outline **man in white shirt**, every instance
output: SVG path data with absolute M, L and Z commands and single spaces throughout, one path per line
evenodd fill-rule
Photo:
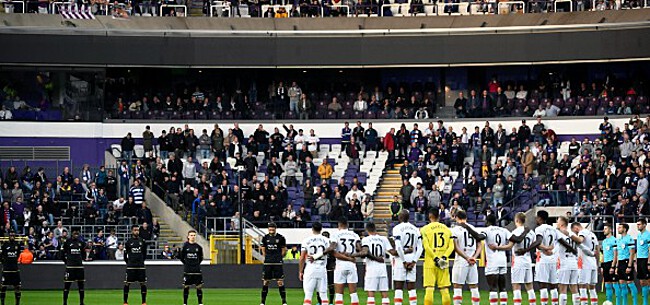
M 355 111 L 365 112 L 367 109 L 367 102 L 364 100 L 362 95 L 358 95 L 358 100 L 354 102 L 353 109 Z
M 123 208 L 123 207 L 126 203 L 126 201 L 124 197 L 120 197 L 120 198 L 114 201 L 113 203 L 113 207 L 116 212 L 121 212 Z
M 0 120 L 11 120 L 13 117 L 12 112 L 4 106 L 2 106 L 2 108 L 0 111 Z
M 386 265 L 384 259 L 388 253 L 394 256 L 398 255 L 386 237 L 377 234 L 374 222 L 368 222 L 366 225 L 367 237 L 363 238 L 362 242 L 362 249 L 359 254 L 360 257 L 365 257 L 366 270 L 364 279 L 365 285 L 364 289 L 367 293 L 367 305 L 375 304 L 375 293 L 379 292 L 382 298 L 381 305 L 390 305 L 390 301 L 388 297 L 389 286 Z
M 558 275 L 559 289 L 559 305 L 567 305 L 567 290 L 571 289 L 573 304 L 579 304 L 580 300 L 579 290 L 577 285 L 579 276 L 578 271 L 578 264 L 577 251 L 574 247 L 579 239 L 572 231 L 567 231 L 568 225 L 568 219 L 565 217 L 558 217 L 557 228 L 559 233 L 557 253 L 559 261 Z
M 417 187 L 418 184 L 423 184 L 423 183 L 422 179 L 418 176 L 416 171 L 414 171 L 411 175 L 410 179 L 409 177 L 409 182 L 413 187 Z
M 490 290 L 489 299 L 490 305 L 507 305 L 508 301 L 508 294 L 506 289 L 507 259 L 505 251 L 493 250 L 489 247 L 486 247 L 486 258 L 485 273 Z M 485 236 L 485 244 L 489 245 L 493 244 L 497 246 L 501 246 L 507 244 L 512 234 L 506 229 L 497 225 L 497 219 L 495 215 L 491 214 L 486 217 L 486 229 L 482 232 Z
M 511 276 L 513 292 L 513 301 L 514 305 L 522 305 L 522 300 L 521 287 L 523 284 L 528 292 L 529 304 L 536 304 L 536 295 L 533 286 L 532 260 L 529 252 L 536 248 L 533 244 L 536 238 L 534 232 L 529 229 L 524 227 L 526 221 L 526 217 L 524 213 L 518 213 L 515 217 L 515 221 L 516 229 L 513 231 L 508 244 L 503 246 L 498 246 L 495 244 L 489 244 L 490 249 L 504 251 L 512 249 L 514 257 L 512 267 Z
M 579 256 L 582 261 L 582 266 L 579 266 L 579 277 L 578 281 L 582 305 L 588 305 L 590 300 L 591 305 L 598 305 L 598 295 L 596 291 L 596 286 L 598 283 L 598 263 L 600 260 L 600 247 L 599 242 L 595 234 L 588 230 L 583 228 L 581 224 L 576 222 L 571 225 L 571 231 L 577 235 L 578 240 Z
M 539 260 L 536 265 L 535 272 L 535 281 L 539 282 L 540 292 L 540 300 L 542 304 L 547 304 L 549 300 L 549 289 L 551 294 L 551 304 L 557 305 L 559 300 L 557 288 L 558 281 L 557 274 L 557 256 L 554 251 L 557 241 L 559 237 L 558 232 L 555 228 L 547 224 L 549 216 L 548 211 L 538 211 L 536 217 L 537 226 L 535 230 L 538 253 Z
M 116 250 L 117 252 L 118 246 L 118 239 L 116 235 L 115 230 L 111 230 L 110 234 L 106 239 L 106 246 L 108 250 L 108 254 L 109 260 L 115 260 Z
M 398 219 L 400 223 L 393 228 L 392 233 L 395 244 L 395 248 L 398 255 L 393 258 L 392 265 L 392 276 L 394 283 L 395 290 L 394 297 L 394 305 L 402 305 L 403 299 L 403 290 L 405 282 L 408 290 L 409 305 L 417 305 L 417 295 L 415 286 L 416 280 L 416 264 L 423 250 L 422 239 L 419 229 L 409 222 L 411 213 L 407 210 L 402 210 L 398 215 Z
M 467 219 L 467 213 L 461 210 L 456 213 L 455 219 L 457 224 L 452 230 L 452 238 L 454 241 L 454 249 L 456 253 L 456 259 L 454 262 L 452 272 L 452 282 L 454 286 L 453 304 L 460 305 L 463 303 L 463 294 L 462 289 L 465 284 L 469 286 L 471 293 L 472 305 L 479 305 L 480 301 L 480 293 L 478 287 L 478 276 L 477 260 L 483 249 L 482 239 L 486 236 L 477 233 L 474 227 L 466 223 Z M 478 238 L 475 238 L 472 233 L 476 234 Z
M 306 140 L 308 147 L 308 151 L 310 151 L 314 157 L 314 158 L 318 158 L 318 144 L 320 140 L 319 139 L 315 134 L 314 130 L 310 128 L 310 135 L 306 136 Z
M 348 204 L 353 197 L 353 195 L 357 195 L 357 199 L 359 200 L 359 203 L 363 202 L 365 195 L 363 192 L 358 189 L 357 185 L 352 185 L 352 186 L 351 190 L 347 193 L 345 199 Z
M 312 297 L 315 290 L 320 297 L 322 305 L 329 305 L 327 290 L 328 286 L 326 265 L 327 263 L 327 256 L 323 254 L 330 244 L 329 239 L 321 235 L 322 229 L 322 225 L 319 221 L 312 224 L 312 235 L 301 242 L 301 254 L 299 262 L 299 278 L 303 283 L 303 289 L 305 294 L 303 304 L 308 305 L 312 303 Z M 313 259 L 306 260 L 309 256 Z
M 338 231 L 334 232 L 330 240 L 330 246 L 325 252 L 325 254 L 332 252 L 336 259 L 336 266 L 334 272 L 335 300 L 335 304 L 343 304 L 343 294 L 346 283 L 350 293 L 351 305 L 359 305 L 359 299 L 356 291 L 357 287 L 358 277 L 355 258 L 361 249 L 361 242 L 359 236 L 352 231 L 348 230 L 348 224 L 347 219 L 341 218 L 338 222 Z

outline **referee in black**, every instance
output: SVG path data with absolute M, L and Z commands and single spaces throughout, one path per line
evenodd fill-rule
M 83 264 L 83 256 L 86 248 L 85 243 L 80 240 L 79 235 L 79 229 L 74 229 L 72 233 L 72 237 L 64 242 L 60 249 L 61 253 L 61 257 L 66 266 L 64 278 L 63 305 L 67 305 L 70 289 L 73 283 L 77 283 L 79 293 L 80 303 L 82 305 L 84 304 L 84 299 L 85 293 L 84 289 L 85 283 L 85 274 Z
M 127 266 L 126 269 L 126 279 L 124 285 L 123 296 L 124 304 L 128 305 L 129 287 L 131 283 L 140 282 L 142 304 L 146 305 L 146 296 L 147 294 L 145 261 L 146 257 L 147 247 L 145 240 L 139 237 L 139 226 L 135 224 L 132 228 L 132 237 L 126 241 L 125 245 L 124 258 Z
M 3 269 L 2 272 L 2 285 L 0 291 L 0 300 L 2 305 L 4 305 L 5 301 L 7 286 L 14 286 L 15 298 L 15 304 L 19 305 L 21 297 L 21 282 L 18 264 L 18 259 L 22 249 L 21 245 L 15 240 L 15 232 L 11 231 L 9 234 L 9 240 L 1 245 L 1 256 Z
M 180 259 L 184 266 L 183 289 L 183 304 L 187 305 L 190 288 L 193 284 L 196 288 L 196 292 L 198 303 L 199 305 L 203 305 L 203 294 L 202 290 L 203 282 L 203 278 L 200 265 L 203 259 L 203 249 L 196 241 L 197 232 L 191 229 L 188 233 L 188 241 L 183 246 L 180 253 Z
M 286 242 L 285 238 L 281 235 L 277 233 L 277 225 L 272 222 L 268 224 L 268 233 L 262 239 L 262 245 L 261 250 L 264 257 L 263 275 L 262 273 L 263 284 L 261 296 L 261 305 L 265 305 L 270 283 L 272 281 L 277 281 L 278 286 L 283 305 L 287 305 L 286 298 L 286 292 L 284 284 L 283 259 L 287 251 Z

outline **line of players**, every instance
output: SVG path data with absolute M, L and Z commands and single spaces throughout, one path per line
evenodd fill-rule
M 123 299 L 124 305 L 128 305 L 130 285 L 134 283 L 140 283 L 141 304 L 146 305 L 147 291 L 147 281 L 145 264 L 147 249 L 146 241 L 139 236 L 139 226 L 132 226 L 132 237 L 125 242 L 124 253 L 124 259 L 126 263 L 126 276 L 123 288 Z M 79 236 L 79 231 L 75 229 L 69 239 L 64 242 L 60 249 L 62 259 L 65 265 L 63 300 L 63 305 L 67 305 L 70 289 L 73 283 L 77 283 L 80 304 L 84 305 L 85 291 L 85 270 L 83 264 L 83 256 L 86 249 L 86 245 Z M 190 286 L 196 286 L 196 292 L 199 305 L 203 303 L 203 295 L 202 291 L 203 279 L 200 265 L 203 260 L 203 249 L 196 241 L 196 231 L 190 230 L 188 234 L 188 240 L 183 246 L 180 253 L 180 259 L 184 266 L 183 288 L 183 304 L 187 304 Z M 19 305 L 21 298 L 21 282 L 18 264 L 18 258 L 23 246 L 15 240 L 15 233 L 10 233 L 8 242 L 3 243 L 1 247 L 1 256 L 3 268 L 0 295 L 0 304 L 5 305 L 6 290 L 8 286 L 13 286 L 15 291 L 15 304 Z
M 478 305 L 481 301 L 478 286 L 479 280 L 477 262 L 485 244 L 486 258 L 485 275 L 490 288 L 489 305 L 508 305 L 508 294 L 506 287 L 507 261 L 506 251 L 512 251 L 511 279 L 513 294 L 512 300 L 515 305 L 523 304 L 521 286 L 527 290 L 529 304 L 537 304 L 538 298 L 532 282 L 539 282 L 540 304 L 567 305 L 569 291 L 573 305 L 598 305 L 596 286 L 598 282 L 600 248 L 597 236 L 579 223 L 570 223 L 566 217 L 559 217 L 555 228 L 547 224 L 550 215 L 545 211 L 538 211 L 536 219 L 537 227 L 533 230 L 525 227 L 526 217 L 522 212 L 515 216 L 516 229 L 512 232 L 496 225 L 496 218 L 492 215 L 487 218 L 487 227 L 480 232 L 467 222 L 467 215 L 461 211 L 456 216 L 456 226 L 451 230 L 438 221 L 438 210 L 433 210 L 428 214 L 431 223 L 419 230 L 409 222 L 409 214 L 405 211 L 399 215 L 400 224 L 393 229 L 393 241 L 377 235 L 374 224 L 370 223 L 365 227 L 369 237 L 360 240 L 357 234 L 348 230 L 346 220 L 339 221 L 338 231 L 330 238 L 318 222 L 312 226 L 313 235 L 302 242 L 299 277 L 304 287 L 304 305 L 311 305 L 313 292 L 317 292 L 319 304 L 327 305 L 332 298 L 328 293 L 328 285 L 333 281 L 335 305 L 343 305 L 343 290 L 347 283 L 352 305 L 358 305 L 356 258 L 366 258 L 365 289 L 368 293 L 367 304 L 374 305 L 376 292 L 381 295 L 381 305 L 388 305 L 388 279 L 384 258 L 389 254 L 393 255 L 392 270 L 395 283 L 394 304 L 402 305 L 404 285 L 408 291 L 410 305 L 417 305 L 415 265 L 423 250 L 425 254 L 424 273 L 425 305 L 432 305 L 434 287 L 440 288 L 443 305 L 452 304 L 448 289 L 453 282 L 453 305 L 463 304 L 462 288 L 467 283 L 471 292 L 471 304 Z M 636 222 L 639 233 L 636 241 L 627 234 L 629 224 L 618 225 L 619 238 L 614 238 L 611 224 L 605 227 L 606 240 L 603 244 L 604 260 L 601 273 L 605 275 L 607 298 L 610 302 L 615 289 L 618 305 L 627 305 L 627 289 L 631 291 L 633 304 L 637 305 L 637 289 L 634 283 L 634 261 L 637 266 L 637 277 L 641 281 L 643 305 L 647 305 L 650 291 L 648 256 L 650 237 L 645 218 Z M 450 278 L 447 259 L 453 251 L 456 255 Z M 531 254 L 535 250 L 538 256 L 534 275 Z M 263 295 L 262 305 L 266 302 Z

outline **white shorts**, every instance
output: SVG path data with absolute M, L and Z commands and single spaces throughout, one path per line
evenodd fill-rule
M 327 293 L 328 284 L 327 279 L 327 272 L 325 269 L 311 272 L 306 272 L 303 276 L 303 289 L 305 293 L 311 295 L 314 291 L 318 293 Z
M 511 271 L 511 282 L 514 284 L 522 284 L 533 283 L 533 275 L 532 268 L 512 268 Z
M 535 281 L 542 283 L 558 284 L 558 273 L 557 264 L 551 263 L 537 263 L 535 270 Z
M 485 270 L 485 275 L 506 275 L 507 273 L 507 267 L 486 267 Z
M 337 266 L 335 267 L 334 274 L 334 284 L 354 284 L 358 283 L 358 277 L 356 265 L 352 264 L 339 264 L 337 261 Z
M 382 277 L 365 277 L 364 280 L 365 281 L 364 290 L 368 292 L 387 292 L 389 289 L 388 282 L 388 278 L 389 277 L 386 276 Z
M 392 262 L 392 269 L 391 267 L 393 281 L 400 282 L 416 282 L 416 278 L 417 273 L 416 272 L 417 268 L 415 267 L 408 271 L 405 268 L 402 261 L 398 259 L 393 259 Z
M 579 271 L 579 275 L 578 284 L 583 285 L 597 285 L 598 283 L 598 271 L 595 269 L 582 269 L 580 270 Z
M 479 277 L 478 274 L 478 270 L 476 264 L 471 266 L 454 265 L 452 269 L 452 284 L 464 284 L 473 285 L 478 284 Z
M 578 283 L 579 274 L 579 270 L 570 270 L 560 269 L 558 272 L 558 283 L 564 285 L 574 285 Z

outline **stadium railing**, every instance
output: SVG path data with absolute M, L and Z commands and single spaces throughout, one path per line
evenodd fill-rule
M 24 13 L 26 12 L 25 1 L 13 0 L 2 0 L 0 3 L 4 11 L 4 13 Z M 21 11 L 17 11 L 18 8 Z

